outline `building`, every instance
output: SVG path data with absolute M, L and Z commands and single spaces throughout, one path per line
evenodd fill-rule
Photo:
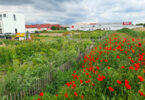
M 11 34 L 20 33 L 25 33 L 25 19 L 23 14 L 20 14 L 8 11 L 0 11 L 0 33 L 4 34 L 7 33 Z
M 139 27 L 143 27 L 141 26 L 137 26 L 132 24 L 132 22 L 122 22 L 120 23 L 89 23 L 85 24 L 87 23 L 83 24 L 85 23 L 77 24 L 79 23 L 71 25 L 70 25 L 68 29 L 69 30 L 84 30 L 82 31 L 96 30 L 100 29 L 101 30 L 118 30 L 123 28 L 127 28 L 131 29 Z
M 32 33 L 34 33 L 36 31 L 41 31 L 46 30 L 47 31 L 51 31 L 51 27 L 54 26 L 58 28 L 62 27 L 58 24 L 35 24 L 33 25 L 26 25 L 25 28 L 26 26 L 26 31 Z

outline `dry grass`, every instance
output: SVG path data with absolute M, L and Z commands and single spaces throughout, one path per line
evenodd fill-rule
M 135 28 L 132 30 L 137 31 L 145 31 L 145 27 L 140 27 L 142 28 Z

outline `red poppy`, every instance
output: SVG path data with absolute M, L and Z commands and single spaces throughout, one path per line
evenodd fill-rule
M 125 83 L 125 87 L 128 89 L 131 89 L 131 86 L 127 83 Z
M 86 75 L 89 75 L 89 73 L 86 73 Z
M 91 78 L 90 74 L 89 77 L 90 78 Z
M 144 96 L 144 93 L 143 92 L 139 90 L 139 92 L 140 96 Z
M 140 48 L 142 45 L 141 43 L 138 44 Z
M 74 92 L 74 94 L 77 98 L 78 95 L 77 92 Z
M 144 80 L 145 79 L 141 76 L 138 76 L 138 78 L 142 83 Z
M 127 80 L 125 80 L 125 83 L 129 84 L 129 81 Z
M 41 100 L 39 97 L 37 100 Z
M 58 96 L 58 94 L 55 95 Z
M 43 96 L 43 92 L 42 92 L 38 95 Z
M 93 84 L 92 82 L 92 86 L 95 86 L 94 82 Z
M 83 82 L 83 80 L 80 80 L 80 84 L 84 83 Z
M 110 67 L 107 68 L 110 69 Z
M 117 56 L 118 59 L 120 59 L 120 56 Z
M 70 84 L 70 83 L 66 83 L 66 84 L 69 88 Z
M 110 89 L 108 90 L 113 92 L 115 90 L 111 87 L 107 88 Z
M 126 67 L 124 66 L 120 67 L 123 69 Z
M 105 62 L 108 62 L 107 58 L 106 60 L 105 58 Z
M 123 83 L 119 80 L 117 80 L 118 85 L 119 84 L 121 84 Z
M 133 70 L 133 67 L 131 66 L 130 65 L 129 70 Z
M 126 54 L 129 52 L 125 51 Z
M 81 96 L 82 99 L 84 99 L 84 96 Z
M 96 69 L 99 69 L 98 65 L 97 67 L 96 65 Z
M 73 84 L 72 87 L 73 89 L 76 88 L 76 84 Z
M 68 96 L 68 94 L 65 94 L 66 99 Z

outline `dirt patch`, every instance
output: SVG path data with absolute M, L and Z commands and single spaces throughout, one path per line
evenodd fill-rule
M 43 36 L 62 36 L 62 34 L 58 33 L 41 33 L 38 35 Z
M 145 27 L 140 27 L 142 28 L 135 28 L 132 30 L 137 31 L 145 31 Z

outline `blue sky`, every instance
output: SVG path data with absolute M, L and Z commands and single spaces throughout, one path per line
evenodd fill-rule
M 50 23 L 67 24 L 71 24 L 79 22 L 114 22 L 131 21 L 135 23 L 145 23 L 145 0 L 0 0 L 0 10 L 7 10 L 14 11 L 19 13 L 23 13 L 25 15 L 26 21 L 27 24 L 44 23 Z

